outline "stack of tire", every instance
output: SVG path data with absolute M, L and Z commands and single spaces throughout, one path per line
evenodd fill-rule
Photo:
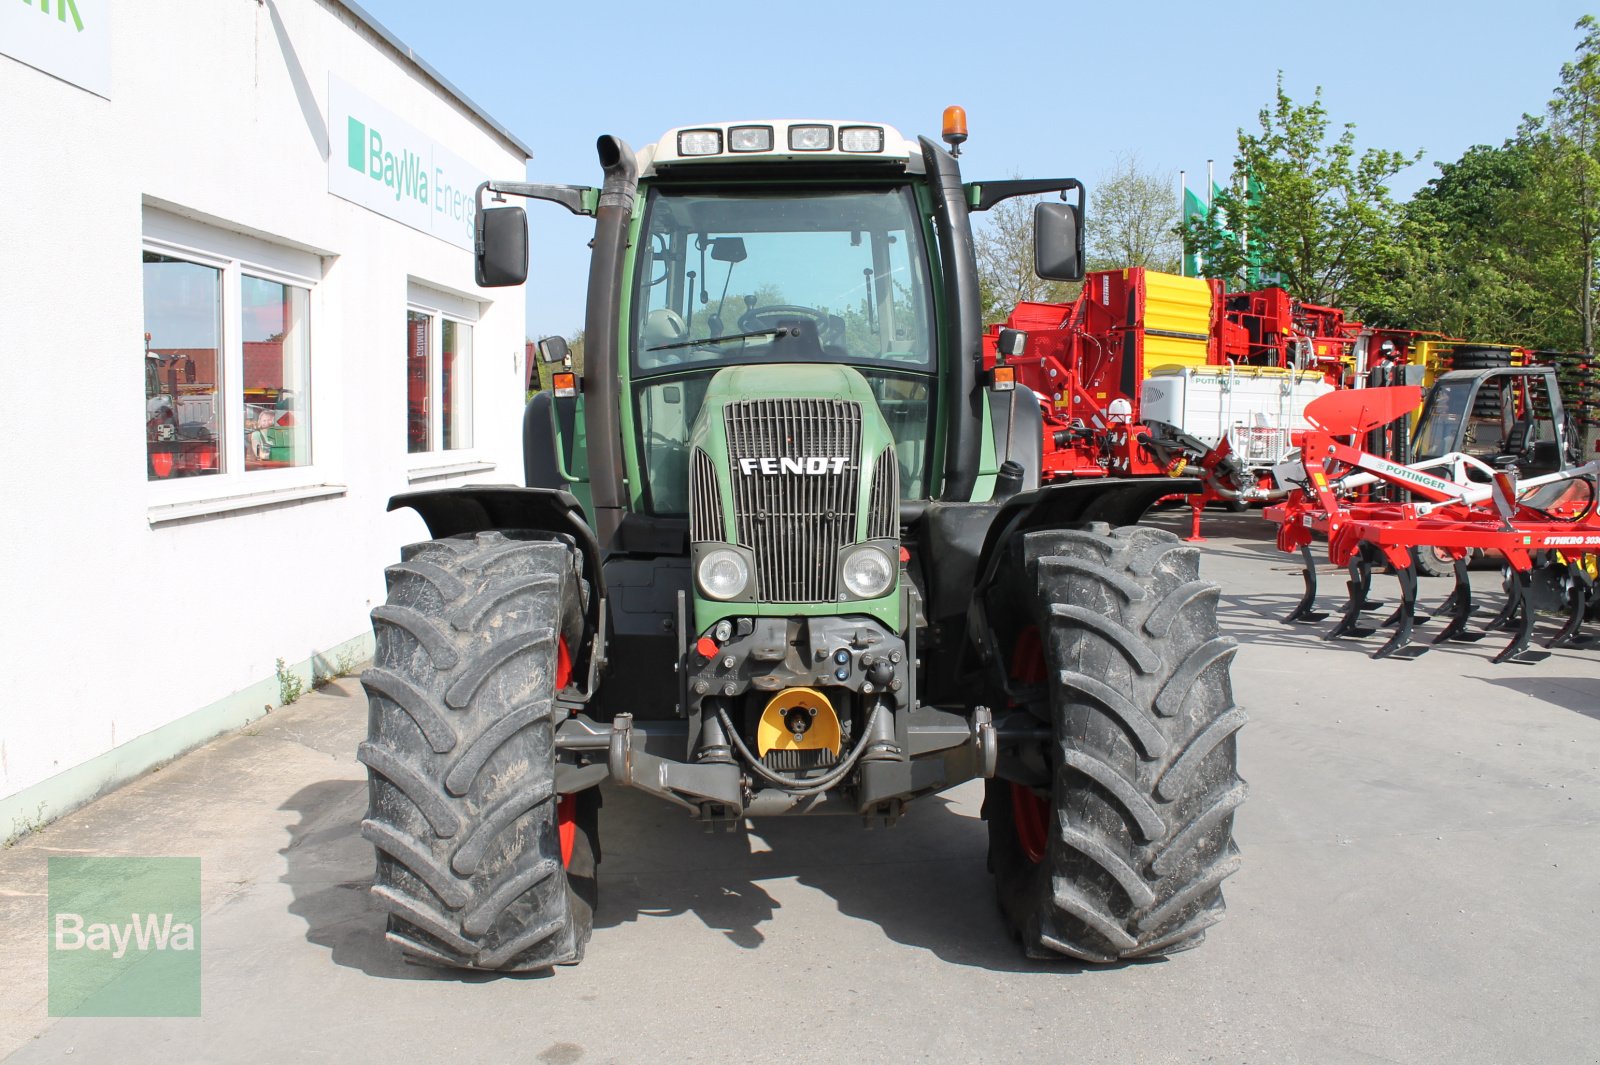
M 1451 370 L 1475 370 L 1508 367 L 1514 365 L 1516 352 L 1510 347 L 1475 345 L 1456 348 L 1451 355 Z M 1500 416 L 1501 401 L 1498 390 L 1485 388 L 1479 394 L 1474 403 L 1473 416 L 1492 419 Z
M 1593 454 L 1591 443 L 1600 429 L 1600 380 L 1591 357 L 1581 353 L 1540 351 L 1534 354 L 1539 362 L 1555 365 L 1566 409 L 1584 438 L 1583 455 Z

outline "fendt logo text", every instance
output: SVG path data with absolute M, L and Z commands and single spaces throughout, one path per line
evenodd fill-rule
M 760 474 L 772 476 L 785 473 L 794 474 L 821 475 L 830 473 L 839 475 L 844 469 L 848 459 L 841 457 L 829 457 L 780 458 L 766 457 L 762 458 L 745 458 L 740 460 L 740 471 L 746 475 Z

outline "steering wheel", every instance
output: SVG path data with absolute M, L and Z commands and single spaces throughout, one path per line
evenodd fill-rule
M 752 307 L 741 314 L 738 320 L 739 329 L 743 332 L 754 332 L 769 328 L 775 327 L 777 320 L 786 317 L 804 317 L 815 323 L 819 337 L 829 328 L 831 316 L 812 307 L 783 304 L 771 304 Z

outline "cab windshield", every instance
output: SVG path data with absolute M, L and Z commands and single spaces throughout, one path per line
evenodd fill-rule
M 827 362 L 850 364 L 864 374 L 895 442 L 904 499 L 923 495 L 930 466 L 935 360 L 932 289 L 921 221 L 909 186 L 875 188 L 723 190 L 650 189 L 634 280 L 629 350 L 637 436 L 647 507 L 655 515 L 687 512 L 687 440 L 712 377 L 725 365 Z
M 631 351 L 635 373 L 668 372 L 689 364 L 771 361 L 831 361 L 929 368 L 933 357 L 930 286 L 920 224 L 909 187 L 843 191 L 683 192 L 655 189 L 650 194 L 636 283 Z

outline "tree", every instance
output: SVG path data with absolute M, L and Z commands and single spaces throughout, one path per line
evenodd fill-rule
M 1574 241 L 1576 283 L 1568 282 L 1568 295 L 1577 306 L 1583 351 L 1593 353 L 1595 328 L 1595 261 L 1600 242 L 1600 25 L 1593 16 L 1585 15 L 1573 27 L 1584 34 L 1576 49 L 1578 58 L 1562 66 L 1559 86 L 1547 109 L 1545 147 L 1550 167 L 1535 195 L 1547 197 Z
M 1259 284 L 1263 276 L 1272 276 L 1294 295 L 1309 302 L 1343 306 L 1360 313 L 1383 304 L 1385 279 L 1393 274 L 1403 249 L 1398 206 L 1390 196 L 1387 181 L 1422 156 L 1369 148 L 1356 155 L 1354 124 L 1346 124 L 1337 139 L 1330 139 L 1319 86 L 1310 104 L 1298 105 L 1285 93 L 1280 71 L 1274 104 L 1259 113 L 1259 132 L 1247 133 L 1241 127 L 1229 187 L 1218 191 L 1210 217 L 1190 221 L 1181 228 L 1186 252 L 1203 254 L 1206 275 L 1225 278 L 1242 287 Z
M 1403 208 L 1404 245 L 1380 307 L 1369 309 L 1369 324 L 1419 328 L 1472 339 L 1486 339 L 1542 347 L 1562 333 L 1563 308 L 1552 277 L 1570 257 L 1563 248 L 1570 243 L 1558 227 L 1543 218 L 1546 196 L 1538 190 L 1549 164 L 1548 149 L 1539 138 L 1520 135 L 1498 147 L 1475 145 L 1454 162 L 1436 164 L 1439 171 Z
M 1003 321 L 1016 304 L 1023 301 L 1060 303 L 1074 300 L 1081 285 L 1041 280 L 1034 271 L 1033 209 L 1043 197 L 1018 197 L 1000 203 L 986 213 L 974 236 L 979 281 L 981 311 L 984 322 Z
M 1102 174 L 1090 192 L 1087 228 L 1087 264 L 1089 269 L 1115 269 L 1129 267 L 1144 267 L 1167 272 L 1178 272 L 1182 247 L 1177 232 L 1180 210 L 1172 173 L 1159 174 L 1141 169 L 1136 154 L 1120 155 L 1113 170 Z

